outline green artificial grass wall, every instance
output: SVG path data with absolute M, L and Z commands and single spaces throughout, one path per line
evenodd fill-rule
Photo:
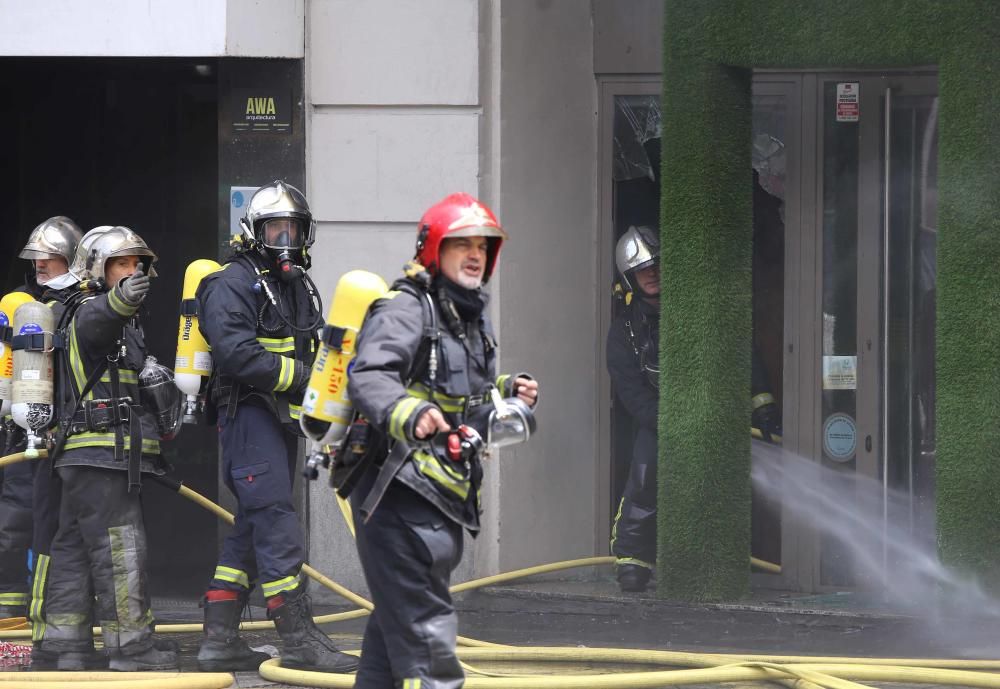
M 993 589 L 1000 586 L 1000 0 L 665 0 L 663 84 L 662 229 L 663 290 L 662 351 L 665 385 L 661 386 L 658 557 L 659 596 L 689 600 L 732 600 L 748 592 L 750 538 L 750 447 L 748 433 L 751 348 L 751 68 L 938 67 L 940 96 L 936 407 L 938 539 L 944 561 L 976 576 Z

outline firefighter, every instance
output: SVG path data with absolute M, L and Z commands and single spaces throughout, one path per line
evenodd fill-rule
M 461 560 L 464 528 L 475 536 L 479 530 L 481 466 L 477 454 L 461 462 L 427 450 L 423 443 L 457 428 L 490 399 L 489 388 L 495 384 L 503 396 L 515 395 L 532 407 L 537 399 L 538 383 L 525 374 L 495 378 L 496 342 L 486 312 L 487 298 L 480 288 L 492 275 L 505 234 L 491 210 L 466 193 L 450 195 L 427 210 L 419 224 L 415 261 L 386 297 L 375 302 L 359 334 L 356 359 L 349 378 L 348 393 L 370 429 L 368 456 L 374 458 L 351 494 L 360 559 L 375 608 L 364 633 L 361 663 L 355 685 L 359 689 L 410 687 L 433 689 L 461 687 L 465 679 L 455 652 L 457 619 L 448 589 L 451 572 Z
M 82 281 L 57 327 L 56 404 L 59 421 L 51 456 L 61 487 L 58 528 L 52 541 L 40 643 L 37 649 L 42 655 L 56 654 L 56 669 L 77 671 L 102 666 L 102 658 L 93 653 L 92 622 L 101 625 L 109 669 L 123 671 L 177 669 L 176 649 L 167 642 L 155 643 L 146 570 L 146 540 L 139 494 L 141 473 L 165 473 L 151 419 L 139 405 L 138 374 L 145 360 L 145 345 L 137 313 L 149 290 L 155 256 L 143 240 L 127 227 L 97 227 L 82 238 L 70 271 Z M 96 596 L 96 620 L 91 619 Z
M 646 590 L 655 562 L 656 548 L 657 450 L 657 417 L 659 394 L 659 299 L 660 290 L 659 241 L 655 230 L 647 226 L 630 226 L 616 244 L 615 263 L 625 289 L 626 306 L 610 325 L 607 341 L 607 365 L 614 393 L 634 420 L 635 428 L 632 457 L 622 499 L 613 525 L 611 547 L 617 563 L 617 579 L 622 592 L 641 592 Z
M 0 501 L 0 618 L 26 617 L 29 600 L 29 549 L 35 554 L 32 568 L 38 561 L 39 553 L 47 556 L 58 510 L 50 502 L 51 466 L 46 459 L 36 465 L 27 462 L 11 465 L 1 472 Z M 61 304 L 77 280 L 68 269 L 83 233 L 71 219 L 56 215 L 39 224 L 31 233 L 19 257 L 31 262 L 24 284 L 15 291 L 23 292 L 54 307 Z M 9 416 L 2 420 L 2 455 L 8 455 L 25 450 L 26 434 Z M 32 520 L 33 491 L 40 490 L 38 519 Z M 33 477 L 38 471 L 39 485 L 35 488 Z M 33 539 L 33 527 L 38 533 L 39 538 Z M 61 309 L 57 308 L 55 315 L 57 319 Z
M 311 604 L 301 570 L 305 556 L 304 538 L 292 500 L 297 457 L 299 405 L 308 380 L 323 319 L 318 295 L 306 272 L 310 265 L 308 251 L 314 240 L 314 224 L 306 199 L 298 189 L 280 180 L 257 189 L 246 207 L 237 253 L 218 271 L 205 276 L 196 292 L 200 329 L 212 349 L 214 367 L 208 393 L 218 415 L 224 481 L 239 503 L 234 526 L 225 540 L 213 578 L 204 597 L 204 636 L 197 659 L 202 671 L 251 670 L 270 657 L 266 653 L 253 651 L 238 635 L 240 617 L 253 586 L 259 582 L 267 603 L 267 612 L 283 642 L 282 666 L 316 671 L 351 672 L 358 666 L 355 657 L 341 653 L 312 620 Z

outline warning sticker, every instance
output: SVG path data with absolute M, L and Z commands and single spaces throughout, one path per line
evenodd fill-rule
M 855 82 L 837 83 L 836 94 L 836 122 L 857 122 L 859 119 L 859 83 Z

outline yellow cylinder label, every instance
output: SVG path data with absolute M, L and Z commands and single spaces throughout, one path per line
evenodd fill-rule
M 348 377 L 354 355 L 357 336 L 370 304 L 388 291 L 388 286 L 380 276 L 367 271 L 355 270 L 345 274 L 338 282 L 327 320 L 330 326 L 343 329 L 343 338 L 339 348 L 335 349 L 323 343 L 314 363 L 309 383 L 303 402 L 303 413 L 318 420 L 346 426 L 352 414 L 352 406 L 347 393 Z

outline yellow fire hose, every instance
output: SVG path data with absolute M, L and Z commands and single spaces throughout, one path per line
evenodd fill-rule
M 628 649 L 535 647 L 515 647 L 461 638 L 458 653 L 461 660 L 500 664 L 557 663 L 687 667 L 697 669 L 553 675 L 491 672 L 464 666 L 474 673 L 488 676 L 469 676 L 464 685 L 469 689 L 595 689 L 660 687 L 678 684 L 748 681 L 778 681 L 798 689 L 857 689 L 862 686 L 852 680 L 945 684 L 1000 689 L 1000 673 L 1000 660 L 979 660 L 835 658 L 690 653 Z M 98 672 L 82 673 L 43 672 L 37 673 L 0 673 L 0 682 L 15 689 L 62 689 L 69 682 L 81 687 L 130 687 L 141 681 L 143 687 L 191 687 L 213 689 L 231 686 L 233 676 L 223 673 L 128 673 Z M 260 673 L 266 680 L 315 687 L 353 687 L 355 677 L 282 668 L 276 658 L 261 664 Z M 591 557 L 518 570 L 452 586 L 455 593 L 537 574 L 576 567 L 613 564 L 613 557 Z M 362 609 L 314 618 L 318 624 L 364 616 L 373 608 L 371 603 L 305 564 L 302 572 L 357 605 Z M 169 478 L 158 481 L 231 523 L 233 515 L 196 492 Z M 157 632 L 200 632 L 200 624 L 157 626 Z M 0 467 L 29 458 L 20 453 L 0 459 Z M 274 626 L 271 622 L 242 623 L 241 629 L 264 629 Z M 27 638 L 31 632 L 0 631 L 0 638 Z M 754 560 L 754 565 L 781 571 L 779 566 Z M 345 502 L 339 506 L 350 517 Z

